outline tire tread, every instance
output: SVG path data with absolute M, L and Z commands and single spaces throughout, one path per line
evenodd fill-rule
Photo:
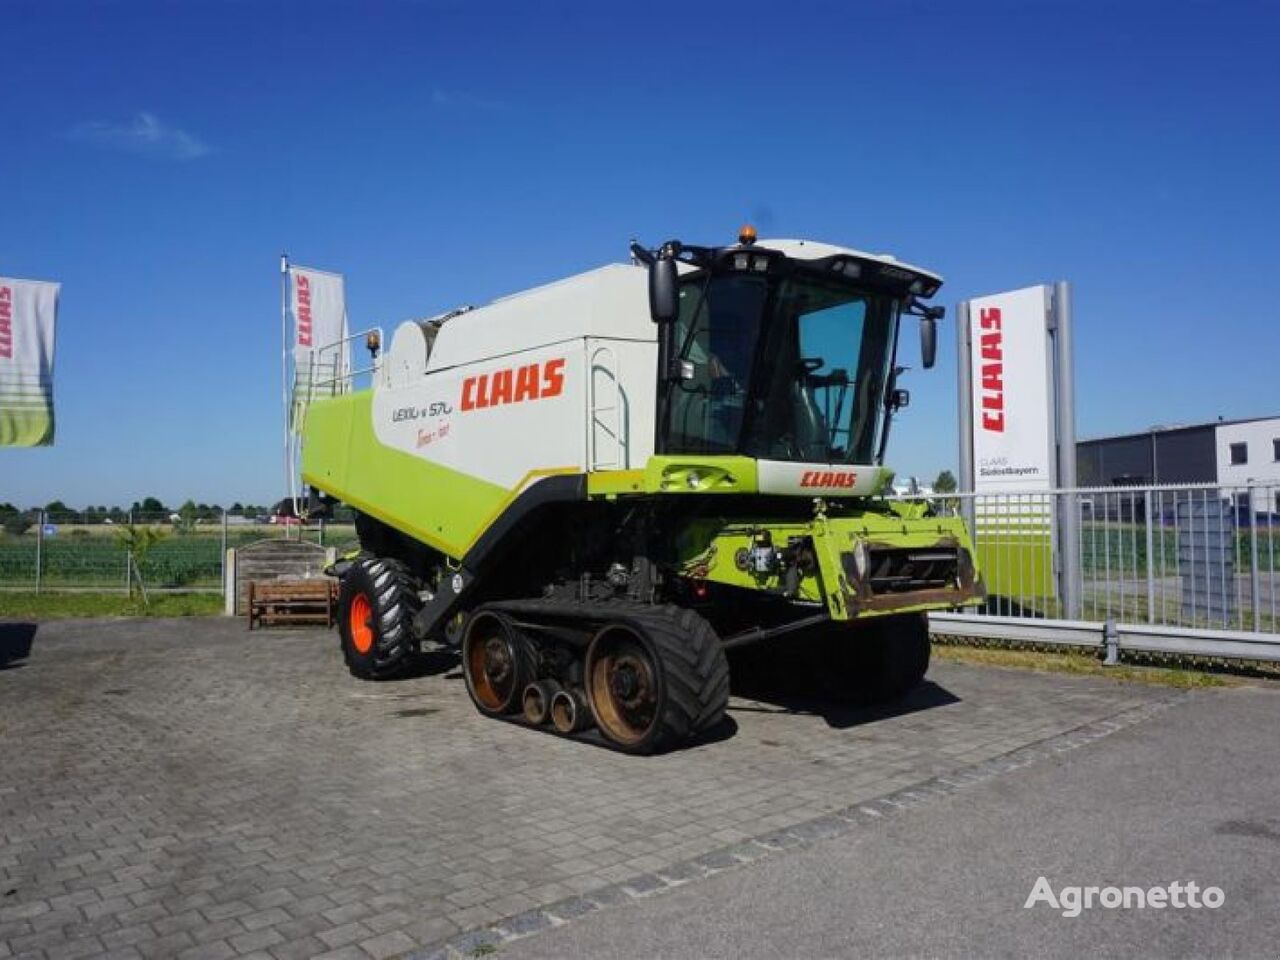
M 416 582 L 406 565 L 399 561 L 384 557 L 361 557 L 344 577 L 340 614 L 344 624 L 339 630 L 341 648 L 348 670 L 355 676 L 365 679 L 382 679 L 402 673 L 411 663 L 415 645 L 412 629 L 413 616 L 419 605 Z M 368 594 L 374 610 L 375 634 L 372 656 L 361 655 L 354 650 L 345 633 L 345 622 L 350 596 L 361 589 Z
M 729 668 L 722 644 L 709 623 L 694 611 L 670 605 L 637 608 L 619 619 L 630 620 L 651 638 L 660 658 L 668 693 L 656 730 L 647 743 L 645 752 L 664 751 L 715 726 L 723 717 L 729 698 Z

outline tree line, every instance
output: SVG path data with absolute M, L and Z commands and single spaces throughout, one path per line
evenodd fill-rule
M 129 507 L 101 505 L 88 505 L 80 509 L 72 508 L 59 499 L 42 506 L 34 506 L 24 509 L 7 502 L 0 503 L 0 523 L 7 532 L 20 534 L 26 532 L 37 520 L 42 510 L 46 523 L 97 523 L 126 524 L 132 522 L 175 522 L 181 525 L 194 525 L 201 522 L 221 521 L 224 511 L 228 516 L 249 519 L 265 518 L 271 515 L 271 507 L 263 505 L 234 503 L 225 508 L 218 504 L 197 503 L 189 498 L 176 508 L 172 508 L 153 495 L 132 503 Z

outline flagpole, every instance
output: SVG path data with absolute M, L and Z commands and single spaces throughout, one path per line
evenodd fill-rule
M 292 495 L 293 480 L 293 460 L 291 450 L 291 395 L 288 373 L 289 350 L 290 344 L 288 317 L 288 285 L 289 263 L 287 252 L 280 255 L 281 291 L 281 334 L 282 356 L 281 381 L 284 425 L 283 442 L 286 488 Z

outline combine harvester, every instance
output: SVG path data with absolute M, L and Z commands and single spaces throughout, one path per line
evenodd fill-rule
M 941 308 L 923 305 L 942 284 L 938 276 L 887 257 L 809 241 L 760 241 L 745 227 L 737 244 L 713 249 L 670 241 L 654 251 L 632 244 L 633 263 L 612 265 L 471 309 L 400 325 L 374 365 L 372 388 L 315 400 L 306 412 L 301 469 L 315 513 L 340 500 L 356 510 L 361 551 L 337 564 L 341 649 L 353 675 L 377 679 L 402 669 L 423 641 L 459 643 L 467 689 L 480 712 L 577 732 L 594 726 L 610 745 L 635 754 L 667 750 L 718 724 L 730 696 L 727 648 L 763 642 L 796 645 L 826 693 L 898 698 L 921 680 L 930 659 L 926 611 L 972 604 L 983 592 L 963 521 L 933 515 L 927 504 L 884 500 L 893 474 L 882 465 L 892 416 L 909 398 L 897 385 L 898 322 L 906 314 L 920 318 L 923 366 L 932 366 Z

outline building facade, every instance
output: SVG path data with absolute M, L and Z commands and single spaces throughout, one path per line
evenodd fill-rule
M 1225 488 L 1243 488 L 1254 484 L 1252 510 L 1261 513 L 1280 513 L 1280 416 L 1154 428 L 1144 432 L 1092 439 L 1077 443 L 1078 482 L 1082 486 L 1213 483 Z M 1244 490 L 1232 491 L 1238 507 L 1244 508 L 1249 497 Z

